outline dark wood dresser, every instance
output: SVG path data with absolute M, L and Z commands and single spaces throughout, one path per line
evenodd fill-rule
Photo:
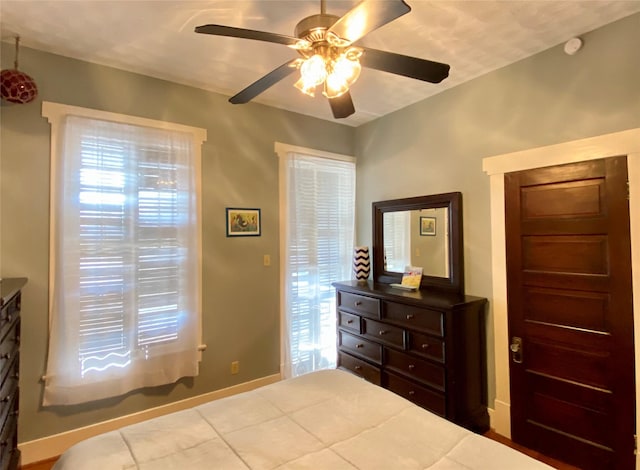
M 0 464 L 0 470 L 17 469 L 20 464 L 20 452 L 17 447 L 18 441 L 17 433 L 19 401 L 19 389 L 18 385 L 19 373 L 20 316 L 21 302 L 21 290 L 27 280 L 26 278 L 5 278 L 0 281 L 0 305 L 1 309 L 0 320 Z
M 380 385 L 443 417 L 476 432 L 484 432 L 490 428 L 487 407 L 485 325 L 486 298 L 440 292 L 423 288 L 416 292 L 405 291 L 372 281 L 362 284 L 355 281 L 333 283 L 337 298 L 338 367 L 352 372 L 375 384 Z

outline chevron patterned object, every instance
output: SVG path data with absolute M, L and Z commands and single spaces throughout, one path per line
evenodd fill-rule
M 365 246 L 354 247 L 353 271 L 354 270 L 355 277 L 358 282 L 366 282 L 369 276 L 370 272 L 370 265 L 369 248 Z

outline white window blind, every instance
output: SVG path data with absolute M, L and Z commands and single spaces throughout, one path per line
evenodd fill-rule
M 386 212 L 383 214 L 384 246 L 385 260 L 386 270 L 396 272 L 404 272 L 406 266 L 411 265 L 411 220 L 409 211 L 400 211 L 396 212 Z
M 58 122 L 56 139 L 59 151 L 52 163 L 52 251 L 49 354 L 45 382 L 44 404 L 70 404 L 119 395 L 138 388 L 176 382 L 180 377 L 197 375 L 200 337 L 200 275 L 199 156 L 193 136 L 186 132 L 110 121 L 82 116 L 66 115 Z
M 355 201 L 355 164 L 351 161 L 343 161 L 287 151 L 285 158 L 286 226 L 284 230 L 285 261 L 284 266 L 284 320 L 283 373 L 286 377 L 295 376 L 318 369 L 336 367 L 335 289 L 331 286 L 332 282 L 350 279 L 354 239 Z

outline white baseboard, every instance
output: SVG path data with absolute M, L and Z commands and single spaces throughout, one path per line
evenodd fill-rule
M 508 438 L 511 438 L 510 405 L 511 404 L 496 399 L 494 403 L 494 409 L 489 409 L 490 423 L 490 427 L 499 434 Z
M 71 446 L 83 440 L 96 435 L 114 430 L 124 426 L 137 423 L 148 419 L 193 407 L 214 400 L 251 390 L 266 385 L 277 382 L 281 379 L 280 373 L 258 379 L 215 391 L 146 410 L 73 430 L 22 443 L 18 446 L 22 453 L 22 465 L 29 464 L 50 459 L 58 456 Z

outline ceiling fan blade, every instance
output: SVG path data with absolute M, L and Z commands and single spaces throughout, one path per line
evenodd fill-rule
M 347 117 L 353 114 L 355 111 L 354 105 L 349 91 L 340 96 L 336 98 L 328 99 L 334 118 L 338 119 Z
M 361 66 L 408 77 L 433 83 L 439 83 L 449 76 L 450 65 L 432 61 L 374 49 L 362 48 L 364 52 L 360 59 Z
M 372 31 L 384 25 L 409 12 L 412 9 L 402 0 L 384 1 L 374 0 L 365 0 L 359 4 L 343 16 L 333 25 L 329 28 L 328 33 L 334 34 L 341 39 L 352 43 L 356 41 Z
M 194 32 L 199 33 L 248 39 L 282 44 L 290 46 L 298 43 L 299 39 L 294 37 L 273 33 L 240 28 L 211 24 L 206 25 L 197 26 Z
M 278 82 L 297 70 L 296 68 L 291 66 L 295 60 L 295 59 L 283 64 L 247 87 L 229 99 L 232 104 L 242 104 L 246 103 Z

